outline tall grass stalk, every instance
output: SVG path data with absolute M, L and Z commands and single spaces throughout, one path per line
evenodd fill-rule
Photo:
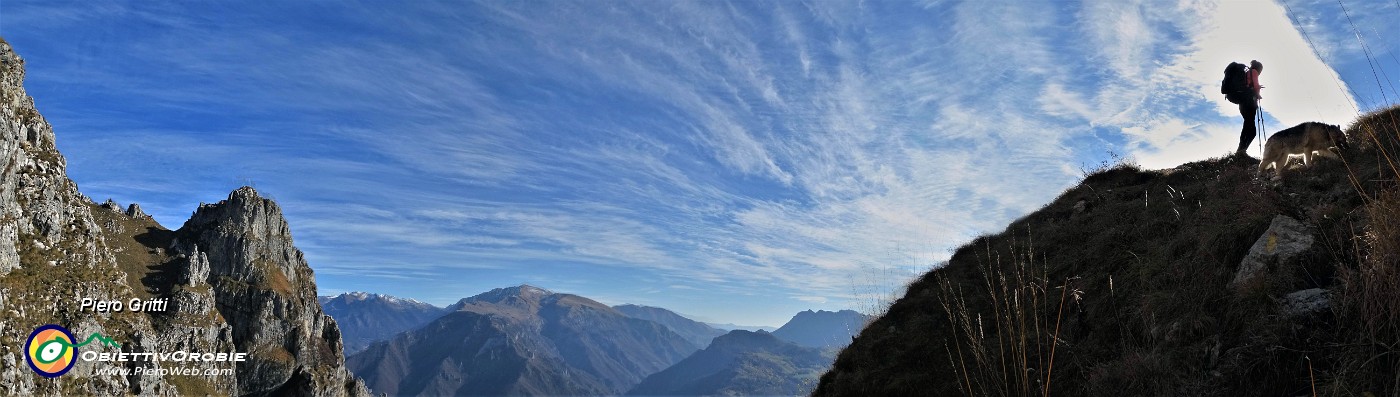
M 1067 278 L 1061 288 L 1061 297 L 1056 319 L 1055 331 L 1052 337 L 1052 342 L 1057 342 L 1058 340 L 1061 322 L 1063 316 L 1063 312 L 1065 297 L 1068 291 L 1068 280 Z M 1048 397 L 1051 383 L 1050 375 L 1053 371 L 1054 359 L 1057 343 L 1052 343 L 1044 387 L 1044 397 Z
M 1013 240 L 1005 254 L 987 244 L 985 255 L 980 262 L 981 285 L 958 285 L 945 277 L 939 278 L 940 302 L 954 335 L 947 349 L 951 367 L 956 369 L 959 390 L 966 396 L 1027 396 L 1046 395 L 1049 391 L 1057 332 L 1053 333 L 1044 309 L 1055 302 L 1047 299 L 1046 293 L 1053 290 L 1045 263 L 1038 263 L 1031 242 L 1028 238 L 1024 243 Z M 972 312 L 968 307 L 969 299 L 985 302 L 990 313 Z M 1068 279 L 1063 283 L 1058 311 L 1062 314 L 1070 284 Z M 1057 319 L 1053 329 L 1059 329 Z
M 1364 231 L 1358 238 L 1355 247 L 1357 262 L 1338 264 L 1337 271 L 1340 282 L 1338 310 L 1341 324 L 1348 329 L 1342 343 L 1337 346 L 1339 353 L 1334 360 L 1336 368 L 1327 385 L 1328 394 L 1365 394 L 1400 396 L 1400 320 L 1400 261 L 1400 187 L 1396 184 L 1400 171 L 1394 159 L 1400 146 L 1400 124 L 1395 120 L 1400 107 L 1394 107 L 1363 116 L 1351 127 L 1352 135 L 1361 134 L 1364 142 L 1375 157 L 1376 167 L 1374 180 L 1358 174 L 1366 171 L 1348 167 L 1350 177 L 1364 201 Z

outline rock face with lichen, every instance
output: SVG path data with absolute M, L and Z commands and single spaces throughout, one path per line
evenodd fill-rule
M 322 312 L 317 300 L 313 274 L 299 250 L 293 246 L 290 230 L 278 206 L 248 186 L 233 191 L 224 202 L 202 205 L 175 235 L 171 250 L 182 257 L 200 259 L 188 261 L 187 281 L 198 284 L 201 280 L 211 287 L 217 311 L 232 324 L 232 337 L 238 351 L 250 353 L 253 359 L 240 364 L 238 370 L 238 393 L 245 394 L 268 392 L 327 395 L 340 395 L 364 388 L 343 366 L 344 358 L 340 332 L 334 321 Z
M 1230 283 L 1231 286 L 1240 286 L 1258 278 L 1264 273 L 1289 265 L 1311 249 L 1315 239 L 1306 226 L 1297 220 L 1280 214 L 1272 220 L 1269 228 L 1255 243 L 1240 264 L 1235 276 Z
M 201 205 L 192 218 L 178 231 L 167 230 L 133 204 L 123 209 L 112 201 L 101 205 L 82 195 L 66 174 L 64 157 L 57 151 L 52 127 L 39 114 L 23 88 L 24 62 L 0 39 L 0 395 L 281 395 L 368 396 L 364 384 L 345 369 L 339 329 L 318 307 L 313 273 L 292 243 L 290 229 L 276 204 L 249 188 L 237 189 L 222 203 Z M 32 330 L 44 324 L 60 324 L 81 340 L 94 333 L 113 339 L 115 347 L 96 343 L 77 348 L 81 351 L 152 353 L 184 351 L 202 353 L 248 353 L 247 361 L 236 363 L 218 362 L 78 361 L 69 372 L 52 380 L 34 373 L 25 362 L 24 344 Z M 165 311 L 135 312 L 131 310 L 100 312 L 79 309 L 82 298 L 128 302 L 133 299 L 169 302 Z M 212 376 L 157 373 L 156 368 L 215 372 Z

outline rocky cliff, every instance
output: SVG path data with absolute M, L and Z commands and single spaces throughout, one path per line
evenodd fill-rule
M 351 396 L 368 395 L 362 383 L 345 371 L 338 328 L 317 306 L 313 273 L 291 241 L 289 228 L 276 205 L 249 188 L 238 189 L 220 204 L 200 205 L 193 218 L 177 231 L 167 230 L 132 205 L 123 210 L 114 203 L 99 205 L 86 198 L 66 175 L 64 157 L 55 149 L 55 135 L 23 88 L 24 62 L 0 39 L 0 168 L 0 313 L 0 395 L 298 395 Z M 80 351 L 139 353 L 185 352 L 249 354 L 245 362 L 77 361 L 67 373 L 49 380 L 28 368 L 23 349 L 31 331 L 44 324 L 59 324 L 72 331 L 78 343 L 94 333 L 112 339 L 112 346 L 99 343 L 76 347 Z M 105 301 L 169 302 L 162 310 L 100 310 L 79 307 L 84 298 Z M 184 375 L 154 370 L 179 367 L 213 375 Z
M 346 370 L 340 331 L 334 321 L 323 313 L 318 303 L 313 273 L 299 250 L 293 246 L 289 227 L 276 203 L 260 196 L 249 186 L 233 191 L 227 199 L 216 204 L 201 204 L 191 219 L 173 234 L 170 250 L 183 261 L 177 268 L 177 286 L 186 291 L 208 286 L 218 313 L 229 322 L 233 341 L 238 351 L 250 353 L 251 359 L 238 365 L 238 393 L 243 394 L 263 393 L 313 395 L 343 395 L 363 392 L 365 386 Z M 202 297 L 175 301 L 204 309 Z

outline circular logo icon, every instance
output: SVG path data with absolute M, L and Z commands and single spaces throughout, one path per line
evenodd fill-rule
M 76 350 L 74 346 L 74 336 L 65 328 L 59 325 L 49 324 L 36 328 L 25 343 L 26 361 L 35 372 L 46 377 L 53 378 L 62 375 L 71 369 L 75 363 Z

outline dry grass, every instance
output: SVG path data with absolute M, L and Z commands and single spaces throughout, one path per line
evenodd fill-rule
M 981 263 L 982 286 L 992 310 L 985 313 L 969 309 L 962 288 L 949 278 L 939 276 L 940 302 L 954 335 L 946 346 L 950 366 L 956 369 L 959 391 L 968 396 L 1023 396 L 1048 394 L 1053 366 L 1055 346 L 1069 285 L 1068 279 L 1056 286 L 1050 279 L 1043 263 L 1036 264 L 1034 251 L 1030 244 L 1019 246 L 1013 242 L 1006 258 L 988 247 Z M 1047 307 L 1057 311 L 1053 325 L 1045 314 Z M 1059 297 L 1057 307 L 1048 307 L 1055 296 Z
M 981 237 L 956 250 L 948 262 L 910 285 L 908 292 L 860 334 L 824 377 L 815 395 L 973 395 L 978 396 L 1117 395 L 1288 395 L 1309 389 L 1307 364 L 1301 360 L 1309 336 L 1293 332 L 1293 324 L 1277 320 L 1277 295 L 1329 282 L 1329 276 L 1308 268 L 1280 269 L 1247 293 L 1237 294 L 1227 286 L 1242 258 L 1276 214 L 1302 212 L 1289 206 L 1286 193 L 1255 181 L 1255 162 L 1232 156 L 1187 164 L 1167 172 L 1144 171 L 1128 163 L 1107 164 L 1089 172 L 1084 181 L 1038 211 L 1012 223 L 1005 232 Z M 1249 379 L 1265 379 L 1268 385 L 1250 384 Z
M 839 356 L 813 395 L 1122 396 L 1230 396 L 1371 395 L 1400 397 L 1400 187 L 1400 111 L 1400 106 L 1366 115 L 1347 129 L 1353 145 L 1341 153 L 1342 161 L 1322 160 L 1273 182 L 1256 179 L 1256 160 L 1232 156 L 1205 160 L 1162 171 L 1144 171 L 1127 163 L 1103 164 L 1088 172 L 1082 183 L 997 234 L 983 236 L 957 249 L 947 263 L 918 279 Z M 1267 274 L 1240 288 L 1228 287 L 1242 260 L 1276 215 L 1292 216 L 1311 228 L 1316 241 L 1312 250 L 1287 263 L 1274 264 Z M 1333 292 L 1332 310 L 1300 315 L 1284 315 L 1279 301 L 1286 293 L 1320 287 Z
M 1359 145 L 1364 155 L 1355 159 L 1350 174 L 1358 190 L 1366 200 L 1362 220 L 1364 224 L 1354 246 L 1356 260 L 1339 264 L 1337 270 L 1340 287 L 1337 309 L 1342 340 L 1334 345 L 1333 364 L 1336 368 L 1328 376 L 1324 388 L 1328 394 L 1353 395 L 1368 393 L 1381 396 L 1400 396 L 1400 188 L 1395 181 L 1400 169 L 1396 161 L 1400 154 L 1400 106 L 1365 115 L 1349 128 L 1351 136 L 1360 140 Z
M 113 253 L 118 266 L 126 275 L 128 285 L 138 298 L 148 299 L 169 293 L 174 283 L 175 273 L 174 259 L 167 252 L 171 232 L 150 218 L 135 219 L 90 202 L 87 204 L 95 222 L 99 225 L 108 249 Z

